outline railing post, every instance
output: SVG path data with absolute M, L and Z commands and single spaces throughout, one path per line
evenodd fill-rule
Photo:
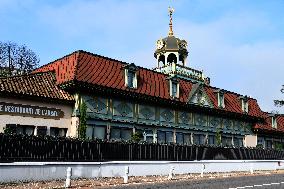
M 72 173 L 72 169 L 73 168 L 69 167 L 67 169 L 67 176 L 65 184 L 65 188 L 69 188 L 71 185 L 71 179 Z
M 174 166 L 171 166 L 168 178 L 169 180 L 173 179 Z
M 250 173 L 253 174 L 254 172 L 253 168 L 254 164 L 252 162 L 250 165 Z
M 203 177 L 204 172 L 205 168 L 205 164 L 202 164 L 201 175 L 199 176 Z
M 128 181 L 129 167 L 127 166 L 125 166 L 125 174 L 123 178 L 124 178 L 124 182 L 125 184 L 129 182 Z

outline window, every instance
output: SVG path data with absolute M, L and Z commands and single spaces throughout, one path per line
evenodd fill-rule
M 135 88 L 133 89 L 137 88 L 137 76 L 136 71 L 137 73 L 138 67 L 133 63 L 126 65 L 125 68 L 125 86 L 131 88 Z
M 17 125 L 15 124 L 6 124 L 6 128 L 4 129 L 7 129 L 7 132 L 15 134 L 17 133 Z
M 161 131 L 158 131 L 158 143 L 166 143 L 166 139 L 165 132 Z
M 277 120 L 275 116 L 271 116 L 271 121 L 272 121 L 271 125 L 272 123 L 272 128 L 278 129 L 277 128 Z
M 131 134 L 133 133 L 132 129 L 122 129 L 121 132 L 121 138 L 124 140 L 130 140 L 131 138 Z
M 37 129 L 37 135 L 39 136 L 43 136 L 47 135 L 47 127 L 45 126 L 38 126 Z
M 204 144 L 204 140 L 205 138 L 203 134 L 194 134 L 193 139 L 194 144 L 199 145 L 200 145 Z
M 215 135 L 209 135 L 208 138 L 208 144 L 211 145 L 215 145 L 216 144 L 215 141 L 215 137 L 216 139 Z
M 243 146 L 243 138 L 236 137 L 235 136 L 233 140 L 234 142 L 234 146 L 241 147 Z
M 176 133 L 176 143 L 179 144 L 184 144 L 184 135 L 181 133 Z
M 266 140 L 265 143 L 265 147 L 269 149 L 272 149 L 272 140 Z
M 189 133 L 185 134 L 184 135 L 184 144 L 186 145 L 190 145 L 192 143 L 191 140 L 191 134 Z
M 173 132 L 167 131 L 158 131 L 158 143 L 173 143 Z
M 166 132 L 166 142 L 169 143 L 173 143 L 174 142 L 173 139 L 173 132 Z
M 241 101 L 242 110 L 244 113 L 248 113 L 249 109 L 248 108 L 248 98 L 246 96 L 242 96 L 240 97 Z
M 67 132 L 67 128 L 61 128 L 51 127 L 50 130 L 50 135 L 56 137 L 65 137 Z
M 19 134 L 24 135 L 32 135 L 34 134 L 35 126 L 29 125 L 12 124 L 7 124 L 6 126 L 8 130 L 10 130 L 11 133 Z
M 179 144 L 183 144 L 187 145 L 191 144 L 190 135 L 189 133 L 183 133 L 177 132 L 176 135 L 176 143 Z
M 173 82 L 172 85 L 172 96 L 177 97 L 177 83 Z
M 218 95 L 218 106 L 222 108 L 225 108 L 224 99 L 224 93 L 223 92 L 219 92 Z
M 264 143 L 265 143 L 264 137 L 257 137 L 257 145 L 262 145 L 262 147 L 264 147 Z
M 227 146 L 232 146 L 232 137 L 230 137 L 222 136 L 222 145 Z
M 110 134 L 111 139 L 116 139 L 129 140 L 131 139 L 132 129 L 128 128 L 124 128 L 112 127 L 111 130 L 111 136 Z
M 175 79 L 171 79 L 170 82 L 170 96 L 174 98 L 179 98 L 179 84 L 177 80 Z
M 224 91 L 222 89 L 218 89 L 214 91 L 217 95 L 218 105 L 218 107 L 223 108 L 225 108 L 224 97 Z
M 88 125 L 86 131 L 86 137 L 90 139 L 95 139 L 95 138 L 103 140 L 106 139 L 106 126 L 89 125 Z
M 134 88 L 134 79 L 135 73 L 131 71 L 128 71 L 128 87 L 133 88 Z

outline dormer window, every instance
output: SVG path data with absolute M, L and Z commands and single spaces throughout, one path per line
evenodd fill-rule
M 133 88 L 134 88 L 134 85 L 135 73 L 131 71 L 128 71 L 128 79 L 127 77 L 128 81 L 128 87 Z
M 177 89 L 178 87 L 178 83 L 174 82 L 172 82 L 172 95 L 170 96 L 177 97 L 178 97 L 178 93 Z
M 136 89 L 137 87 L 137 73 L 136 73 L 138 69 L 136 65 L 133 63 L 130 64 L 124 67 L 125 75 L 125 86 L 131 88 Z
M 179 98 L 179 83 L 177 79 L 178 78 L 174 76 L 174 77 L 169 78 L 170 90 L 170 96 L 173 98 Z
M 277 122 L 276 115 L 274 114 L 270 114 L 271 119 L 271 123 L 272 127 L 273 128 L 277 129 Z
M 247 96 L 242 96 L 240 97 L 241 101 L 242 110 L 244 113 L 248 113 L 249 109 L 248 108 L 248 100 Z
M 222 90 L 216 90 L 215 92 L 217 93 L 218 105 L 218 107 L 223 108 L 225 108 L 224 95 L 224 91 Z

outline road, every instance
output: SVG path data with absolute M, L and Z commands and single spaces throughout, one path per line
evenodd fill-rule
M 154 183 L 148 184 L 124 185 L 120 186 L 112 187 L 112 189 L 239 189 L 243 188 L 268 189 L 284 189 L 284 174 L 271 174 L 269 175 L 264 175 L 246 176 L 226 178 L 214 178 L 203 180 L 205 179 L 199 180 L 177 181 L 171 181 L 171 182 L 152 184 Z

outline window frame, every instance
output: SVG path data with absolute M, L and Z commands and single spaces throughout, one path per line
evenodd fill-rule
M 138 86 L 137 81 L 137 73 L 138 67 L 133 63 L 130 64 L 125 66 L 124 69 L 125 85 L 125 87 L 127 87 L 131 89 L 137 89 Z M 133 74 L 132 80 L 130 83 L 129 79 L 130 79 L 129 75 L 130 73 Z M 128 84 L 132 83 L 132 86 L 131 86 Z
M 219 93 L 218 91 L 218 107 L 223 108 L 225 108 L 225 97 L 224 93 L 220 91 Z
M 176 80 L 170 79 L 170 96 L 173 98 L 179 98 L 179 82 Z M 176 90 L 174 95 L 174 86 L 176 86 L 175 88 Z
M 276 116 L 271 116 L 271 122 L 272 128 L 277 129 L 277 120 Z
M 249 98 L 248 100 L 247 96 L 242 96 L 240 97 L 241 101 L 241 108 L 243 112 L 247 114 L 248 112 L 249 114 L 249 102 L 248 104 Z

